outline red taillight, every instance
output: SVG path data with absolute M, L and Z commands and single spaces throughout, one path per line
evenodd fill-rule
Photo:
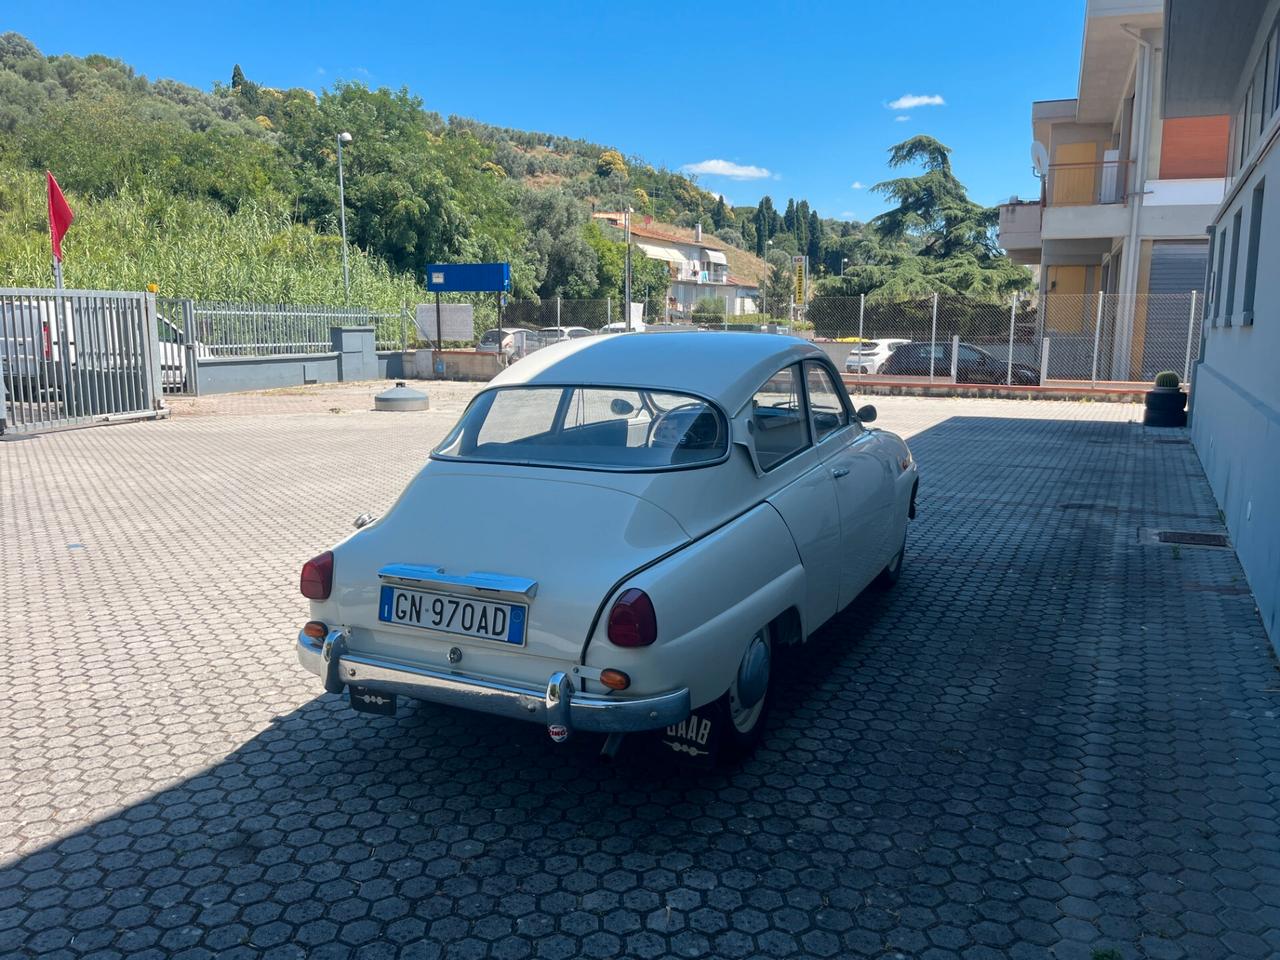
M 50 328 L 47 321 L 42 323 L 43 333 L 44 359 L 48 360 L 52 359 L 52 338 Z
M 332 551 L 326 551 L 306 562 L 302 569 L 300 587 L 302 594 L 311 600 L 325 600 L 329 598 L 332 586 L 334 559 Z
M 647 594 L 638 589 L 633 588 L 625 591 L 614 604 L 609 614 L 607 626 L 607 636 L 613 644 L 623 647 L 638 647 L 650 645 L 656 640 L 657 632 L 656 616 L 653 605 Z

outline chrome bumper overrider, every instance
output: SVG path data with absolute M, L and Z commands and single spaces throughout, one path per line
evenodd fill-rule
M 618 733 L 658 729 L 680 723 L 692 713 L 688 688 L 641 699 L 627 699 L 576 692 L 571 678 L 561 671 L 550 676 L 543 690 L 491 679 L 409 665 L 347 650 L 345 630 L 333 629 L 323 641 L 298 633 L 297 652 L 301 665 L 324 680 L 325 690 L 338 694 L 348 684 L 423 700 L 545 724 L 554 739 L 561 740 L 571 731 Z

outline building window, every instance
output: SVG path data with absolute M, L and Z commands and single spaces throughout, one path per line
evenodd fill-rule
M 1212 326 L 1216 327 L 1222 312 L 1223 290 L 1223 275 L 1225 271 L 1225 256 L 1227 245 L 1226 233 L 1224 228 L 1219 228 L 1217 232 L 1217 264 L 1215 272 L 1213 295 L 1214 303 Z
M 1249 124 L 1250 134 L 1249 139 L 1251 148 L 1263 130 L 1267 116 L 1264 110 L 1264 104 L 1266 89 L 1266 77 L 1267 53 L 1265 47 L 1255 67 L 1252 85 L 1252 96 L 1250 104 Z
M 1274 29 L 1268 40 L 1263 59 L 1265 64 L 1264 75 L 1264 87 L 1266 94 L 1263 110 L 1263 127 L 1265 127 L 1271 115 L 1275 112 L 1277 104 L 1277 84 L 1276 69 L 1278 32 Z
M 1280 106 L 1280 18 L 1278 18 L 1277 23 L 1270 37 L 1268 55 L 1268 86 L 1271 91 L 1268 110 L 1268 114 L 1275 113 Z
M 1242 325 L 1252 326 L 1254 317 L 1254 303 L 1260 243 L 1260 233 L 1264 202 L 1264 194 L 1265 180 L 1257 184 L 1252 193 L 1243 300 Z
M 1232 128 L 1232 145 L 1231 168 L 1233 174 L 1238 172 L 1241 168 L 1245 154 L 1246 114 L 1246 102 L 1242 102 L 1237 112 Z
M 1232 312 L 1235 306 L 1235 298 L 1243 208 L 1236 211 L 1232 220 L 1231 241 L 1231 252 L 1228 266 L 1226 302 L 1226 310 L 1224 318 L 1224 326 L 1232 326 Z
M 1218 241 L 1218 231 L 1210 228 L 1207 258 L 1207 273 L 1204 298 L 1202 305 L 1202 319 L 1210 319 L 1211 325 L 1216 326 L 1216 319 L 1213 314 L 1216 307 L 1216 301 L 1214 290 L 1217 274 L 1215 267 L 1215 258 Z

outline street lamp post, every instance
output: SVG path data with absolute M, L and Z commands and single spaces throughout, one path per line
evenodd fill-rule
M 766 242 L 765 263 L 766 269 L 762 286 L 762 303 L 763 311 L 767 320 L 769 316 L 767 302 L 767 289 L 770 276 L 770 268 L 768 258 L 768 248 L 773 245 L 773 240 L 769 239 Z
M 841 262 L 840 273 L 841 278 L 844 274 L 846 265 L 849 261 L 848 258 L 842 258 Z
M 630 219 L 633 211 L 632 207 L 626 207 L 623 214 L 624 225 L 625 259 L 623 320 L 625 330 L 629 332 L 631 328 L 631 316 L 630 312 L 631 304 L 631 226 Z
M 353 138 L 349 132 L 343 131 L 337 135 L 337 157 L 339 189 L 340 223 L 342 239 L 342 254 L 344 289 L 344 302 L 349 303 L 349 274 L 347 238 L 345 222 L 345 203 L 342 152 L 343 145 L 351 143 Z

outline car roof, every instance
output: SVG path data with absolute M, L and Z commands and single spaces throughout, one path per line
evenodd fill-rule
M 785 365 L 807 358 L 829 362 L 826 353 L 807 341 L 783 335 L 741 332 L 661 332 L 657 333 L 604 335 L 561 342 L 543 349 L 509 367 L 490 382 L 492 387 L 527 385 L 593 385 L 658 389 L 694 393 L 715 401 L 731 415 L 737 412 L 772 374 Z

